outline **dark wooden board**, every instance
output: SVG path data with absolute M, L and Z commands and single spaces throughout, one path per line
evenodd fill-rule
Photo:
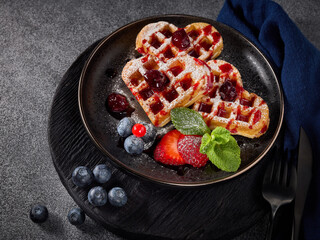
M 54 97 L 48 126 L 49 142 L 54 164 L 63 184 L 75 201 L 85 212 L 91 218 L 102 224 L 110 230 L 126 237 L 135 239 L 139 238 L 162 239 L 166 238 L 175 239 L 227 239 L 238 235 L 252 226 L 267 214 L 268 206 L 261 196 L 261 183 L 268 155 L 254 167 L 245 173 L 233 179 L 208 186 L 184 189 L 177 187 L 170 187 L 146 181 L 127 172 L 122 171 L 112 164 L 110 160 L 99 151 L 88 136 L 80 117 L 77 98 L 79 77 L 84 64 L 90 53 L 97 44 L 96 42 L 86 50 L 72 65 L 63 77 Z M 121 208 L 116 208 L 107 204 L 102 207 L 92 207 L 87 200 L 87 192 L 93 185 L 87 188 L 76 187 L 71 180 L 71 175 L 74 168 L 80 165 L 85 165 L 91 168 L 100 163 L 105 163 L 111 167 L 113 172 L 111 180 L 103 186 L 107 191 L 116 185 L 124 188 L 128 195 L 128 204 Z

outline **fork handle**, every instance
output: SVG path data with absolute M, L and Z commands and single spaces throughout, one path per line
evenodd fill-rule
M 270 220 L 270 224 L 268 229 L 267 238 L 265 239 L 270 240 L 272 240 L 272 236 L 274 225 L 274 221 L 277 211 L 279 207 L 280 206 L 276 206 L 272 205 L 271 208 Z

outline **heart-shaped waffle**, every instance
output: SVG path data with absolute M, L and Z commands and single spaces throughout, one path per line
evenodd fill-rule
M 200 60 L 187 55 L 175 57 L 164 62 L 151 55 L 147 55 L 137 59 L 133 59 L 126 64 L 122 72 L 122 79 L 141 105 L 151 121 L 155 126 L 162 127 L 170 121 L 170 112 L 173 108 L 180 107 L 188 107 L 201 98 L 213 87 L 212 75 L 209 67 Z
M 199 112 L 211 130 L 219 126 L 226 128 L 234 135 L 240 135 L 251 138 L 259 137 L 267 131 L 269 124 L 269 111 L 268 106 L 262 98 L 253 93 L 250 93 L 244 89 L 239 71 L 231 64 L 221 60 L 214 60 L 206 62 L 213 72 L 214 85 L 209 94 L 202 98 L 193 105 L 193 109 Z
M 219 32 L 212 26 L 206 23 L 193 23 L 183 28 L 178 28 L 174 25 L 163 21 L 152 23 L 145 26 L 139 33 L 136 39 L 136 49 L 142 54 L 150 54 L 164 61 L 168 59 L 173 58 L 179 55 L 188 54 L 193 57 L 206 61 L 212 59 L 214 59 L 219 56 L 223 48 L 223 41 Z

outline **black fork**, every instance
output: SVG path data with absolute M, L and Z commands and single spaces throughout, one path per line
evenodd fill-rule
M 290 203 L 295 197 L 295 193 L 296 189 L 297 181 L 296 167 L 292 161 L 288 161 L 287 156 L 288 156 L 287 151 L 282 158 L 275 157 L 274 159 L 268 167 L 264 176 L 262 191 L 263 196 L 269 203 L 271 207 L 271 223 L 269 227 L 268 232 L 267 239 L 271 239 L 273 231 L 273 225 L 276 214 L 279 208 L 283 205 Z

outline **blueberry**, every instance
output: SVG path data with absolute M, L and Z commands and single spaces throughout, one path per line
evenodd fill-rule
M 102 206 L 106 204 L 107 202 L 107 193 L 102 187 L 98 186 L 97 187 L 93 187 L 89 192 L 88 195 L 88 199 L 90 203 L 94 206 Z
M 72 176 L 72 180 L 75 185 L 80 187 L 84 187 L 89 185 L 92 183 L 93 179 L 93 175 L 91 170 L 87 167 L 83 166 L 79 166 L 73 171 Z
M 109 168 L 105 164 L 102 164 L 98 165 L 94 168 L 93 173 L 94 177 L 97 182 L 102 184 L 107 182 L 111 177 L 111 172 Z
M 126 204 L 127 202 L 127 197 L 126 193 L 122 188 L 118 187 L 114 187 L 108 192 L 108 196 L 110 204 L 117 207 L 120 207 Z
M 123 137 L 127 137 L 132 134 L 132 127 L 133 127 L 135 123 L 133 119 L 129 117 L 124 117 L 126 118 L 121 119 L 119 123 L 118 122 L 117 130 L 120 136 Z
M 133 135 L 132 135 L 128 137 L 127 137 L 124 142 L 124 147 L 127 152 L 131 154 L 138 155 L 142 153 L 144 149 L 144 141 L 140 138 L 137 137 Z
M 30 218 L 33 222 L 37 223 L 41 223 L 45 222 L 48 217 L 48 211 L 46 207 L 42 205 L 34 205 L 30 211 Z
M 144 143 L 144 148 L 145 150 L 151 147 L 151 146 L 154 142 L 156 138 L 157 132 L 156 128 L 151 124 L 144 123 L 143 125 L 146 127 L 146 134 L 142 137 L 142 141 L 143 140 L 145 144 Z
M 69 222 L 73 225 L 80 225 L 84 223 L 85 219 L 85 214 L 83 210 L 79 208 L 75 208 L 71 209 L 68 213 L 68 217 L 67 215 Z

